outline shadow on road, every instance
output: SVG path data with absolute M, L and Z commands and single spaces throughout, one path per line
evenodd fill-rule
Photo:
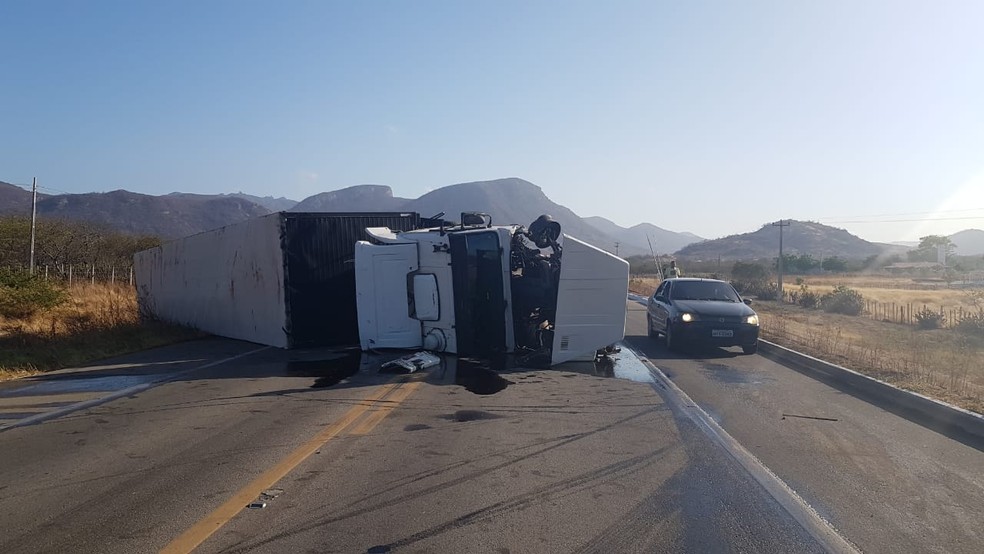
M 636 350 L 652 360 L 706 359 L 723 359 L 734 358 L 742 355 L 740 351 L 726 349 L 721 347 L 689 345 L 679 351 L 672 351 L 667 349 L 664 338 L 655 339 L 645 335 L 628 335 L 624 338 L 630 342 Z

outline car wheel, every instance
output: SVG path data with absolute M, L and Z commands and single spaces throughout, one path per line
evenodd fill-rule
M 672 325 L 667 324 L 665 331 L 665 335 L 666 345 L 667 349 L 673 351 L 679 350 L 679 341 L 675 338 L 675 334 L 672 329 Z
M 647 330 L 649 338 L 658 338 L 658 332 L 654 329 L 651 317 L 647 316 Z
M 748 355 L 755 354 L 757 351 L 757 342 L 750 345 L 743 345 L 742 348 L 744 354 Z

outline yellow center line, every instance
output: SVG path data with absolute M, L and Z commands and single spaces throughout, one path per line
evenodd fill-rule
M 414 381 L 406 384 L 387 398 L 384 405 L 379 406 L 350 431 L 349 435 L 364 435 L 369 433 L 377 425 L 394 409 L 415 391 L 422 384 L 418 381 Z
M 333 438 L 337 437 L 377 403 L 386 398 L 387 405 L 379 411 L 371 413 L 365 420 L 375 420 L 362 434 L 368 432 L 419 386 L 420 382 L 397 382 L 385 385 L 353 407 L 339 419 L 297 448 L 282 460 L 256 478 L 232 497 L 162 549 L 161 553 L 172 554 L 191 552 L 241 511 L 264 491 L 270 488 L 289 473 L 297 466 Z M 360 430 L 368 423 L 364 422 L 358 426 Z

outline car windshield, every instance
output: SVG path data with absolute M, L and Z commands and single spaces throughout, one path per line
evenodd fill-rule
M 682 281 L 675 284 L 672 289 L 671 296 L 673 300 L 700 300 L 730 302 L 741 302 L 734 289 L 729 284 L 720 282 L 696 281 Z

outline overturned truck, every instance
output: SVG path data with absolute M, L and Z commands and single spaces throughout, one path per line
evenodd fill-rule
M 613 255 L 561 233 L 560 224 L 543 215 L 527 228 L 519 225 L 494 226 L 486 214 L 464 213 L 458 223 L 406 213 L 330 213 L 312 214 L 281 212 L 170 242 L 135 255 L 135 278 L 138 300 L 145 315 L 219 335 L 284 348 L 359 345 L 364 349 L 388 348 L 421 349 L 473 357 L 519 356 L 525 365 L 544 366 L 594 356 L 595 352 L 623 338 L 629 264 Z
M 558 223 L 543 215 L 527 228 L 518 225 L 492 226 L 490 216 L 465 212 L 455 226 L 397 232 L 384 228 L 367 228 L 371 241 L 361 241 L 356 245 L 355 260 L 360 341 L 362 348 L 416 348 L 484 358 L 505 354 L 521 355 L 526 365 L 543 366 L 590 356 L 623 338 L 625 325 L 628 266 L 626 261 L 562 233 Z

